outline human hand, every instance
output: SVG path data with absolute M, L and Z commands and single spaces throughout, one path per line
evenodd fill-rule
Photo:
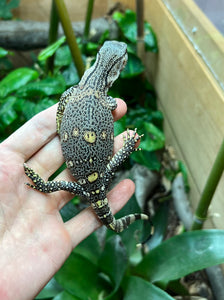
M 74 197 L 70 193 L 63 191 L 47 194 L 41 193 L 28 187 L 24 183 L 29 180 L 24 173 L 23 163 L 25 162 L 46 180 L 62 165 L 63 161 L 59 138 L 56 134 L 55 118 L 57 106 L 55 105 L 34 117 L 14 133 L 10 137 L 0 144 L 0 271 L 0 299 L 8 300 L 15 299 L 20 300 L 33 299 L 52 277 L 62 265 L 73 249 L 77 245 L 95 230 L 102 225 L 90 207 L 84 210 L 75 217 L 64 223 L 60 215 L 59 210 Z M 108 197 L 112 211 L 116 213 L 128 200 L 134 192 L 134 184 L 131 180 L 127 179 L 118 184 L 114 189 L 109 192 Z M 118 108 L 112 113 L 115 121 L 123 116 L 126 112 L 126 105 L 122 100 L 117 99 Z M 67 169 L 57 176 L 56 180 L 74 180 Z M 115 138 L 115 153 L 123 146 L 123 137 L 121 135 Z

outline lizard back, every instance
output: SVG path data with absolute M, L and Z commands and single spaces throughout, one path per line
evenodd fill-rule
M 107 101 L 102 94 L 101 98 L 97 98 L 93 91 L 86 94 L 84 90 L 80 93 L 77 91 L 76 97 L 67 104 L 63 117 L 60 130 L 62 150 L 66 163 L 72 174 L 78 181 L 87 181 L 90 175 L 95 173 L 95 177 L 102 178 L 106 168 L 107 163 L 109 162 L 112 156 L 113 148 L 113 141 L 114 137 L 113 132 L 113 118 L 110 109 L 103 103 Z

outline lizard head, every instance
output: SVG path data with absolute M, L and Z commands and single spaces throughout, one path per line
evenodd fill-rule
M 105 92 L 109 89 L 115 80 L 119 77 L 120 73 L 126 65 L 128 59 L 127 50 L 127 46 L 125 43 L 116 41 L 106 41 L 100 49 L 97 55 L 96 60 L 92 67 L 86 70 L 79 84 L 79 86 L 83 88 L 86 86 L 90 86 L 95 89 L 101 90 Z
M 101 48 L 97 55 L 96 62 L 96 63 L 100 69 L 101 67 L 103 78 L 104 78 L 106 87 L 109 88 L 118 77 L 119 77 L 120 73 L 124 68 L 126 64 L 128 59 L 127 50 L 127 46 L 125 43 L 116 41 L 106 41 Z

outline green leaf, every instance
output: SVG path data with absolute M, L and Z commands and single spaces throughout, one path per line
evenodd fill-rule
M 132 159 L 136 162 L 140 164 L 144 165 L 150 169 L 150 170 L 159 171 L 161 166 L 161 164 L 155 152 L 151 152 L 142 150 L 142 151 L 133 152 L 131 155 L 131 159 Z
M 7 56 L 9 52 L 3 48 L 1 46 L 0 48 L 0 58 Z
M 93 262 L 80 255 L 72 253 L 66 261 L 60 270 L 56 273 L 55 277 L 59 284 L 69 293 L 79 298 L 84 300 L 93 299 L 97 299 L 99 294 L 104 288 L 103 284 L 98 275 L 98 269 L 97 265 L 93 264 Z
M 100 258 L 98 263 L 100 268 L 106 275 L 110 277 L 111 281 L 113 282 L 114 288 L 111 295 L 110 296 L 116 292 L 120 285 L 125 272 L 127 268 L 127 255 L 126 250 L 121 241 L 121 237 L 118 235 L 112 235 L 106 242 L 106 244 L 103 252 Z
M 144 140 L 142 141 L 141 142 L 141 148 L 144 150 L 149 151 L 153 151 L 158 150 L 164 147 L 165 145 L 165 138 L 164 133 L 151 123 L 146 123 L 145 121 L 144 125 L 145 131 L 146 131 Z
M 120 12 L 116 12 L 113 14 L 113 18 L 118 24 L 118 25 L 124 36 L 127 40 L 134 44 L 136 44 L 137 40 L 137 28 L 136 17 L 136 13 L 130 10 L 126 10 L 124 15 Z M 147 51 L 157 52 L 158 50 L 157 41 L 156 36 L 151 26 L 148 22 L 144 22 L 144 35 L 145 47 Z
M 122 31 L 122 32 L 124 35 L 130 42 L 135 43 L 136 43 L 137 31 L 136 19 L 136 15 L 133 11 L 129 10 L 127 10 L 126 9 L 125 14 L 123 14 L 119 12 L 115 12 L 113 15 L 113 18 L 116 22 L 117 20 L 118 25 Z
M 26 120 L 28 120 L 36 114 L 42 111 L 55 104 L 57 102 L 49 98 L 45 98 L 40 100 L 36 103 L 26 100 L 21 101 L 20 106 L 22 106 L 22 110 L 21 111 L 21 107 L 17 107 L 18 110 L 22 112 L 22 113 L 25 117 Z
M 11 19 L 12 17 L 11 9 L 12 10 L 14 8 L 18 7 L 20 2 L 20 0 L 13 0 L 9 1 L 5 0 L 1 0 L 0 3 L 0 18 L 6 19 L 4 20 Z
M 135 77 L 140 74 L 145 70 L 145 67 L 143 65 L 141 61 L 136 55 L 129 53 L 128 57 L 128 61 L 127 64 L 124 69 L 121 73 L 121 78 L 128 78 Z
M 68 66 L 72 61 L 72 57 L 70 49 L 68 45 L 67 45 L 60 47 L 56 52 L 55 61 L 55 65 L 60 67 L 64 66 Z
M 63 291 L 63 292 L 59 294 L 55 297 L 54 296 L 53 300 L 80 300 L 80 298 L 76 297 L 65 291 Z
M 101 253 L 101 249 L 97 238 L 96 233 L 93 233 L 89 236 L 78 245 L 73 251 L 73 252 L 81 255 L 88 259 L 95 264 L 97 264 Z
M 116 136 L 120 134 L 125 131 L 126 127 L 126 115 L 124 116 L 120 119 L 114 123 L 114 136 Z
M 10 96 L 4 100 L 4 104 L 0 106 L 0 127 L 4 129 L 6 127 L 12 123 L 17 118 L 17 114 L 14 108 L 14 105 L 17 99 L 16 97 Z
M 44 61 L 53 55 L 62 44 L 66 41 L 66 37 L 64 36 L 61 37 L 61 38 L 54 43 L 43 50 L 39 53 L 38 58 L 39 61 Z
M 70 86 L 78 84 L 78 83 L 80 79 L 76 68 L 73 62 L 62 72 L 62 74 L 65 80 L 66 84 L 66 86 Z
M 158 52 L 158 49 L 156 36 L 150 24 L 146 22 L 144 22 L 144 34 L 145 47 L 147 51 L 156 52 Z
M 35 79 L 39 76 L 38 72 L 29 68 L 19 68 L 9 73 L 0 83 L 0 98 L 3 98 L 7 96 L 8 94 L 13 92 L 17 90 L 28 83 L 30 81 Z
M 99 44 L 101 44 L 100 42 L 98 43 L 88 42 L 86 45 L 85 50 L 85 54 L 88 56 L 96 56 L 97 53 L 99 49 Z
M 65 81 L 62 75 L 58 75 L 54 77 L 48 77 L 42 80 L 36 81 L 37 82 L 32 82 L 22 87 L 17 91 L 17 95 L 21 97 L 31 97 L 29 98 L 40 96 L 49 96 L 58 94 L 62 94 L 65 91 L 66 87 Z
M 183 277 L 195 271 L 219 264 L 224 263 L 224 243 L 220 242 L 224 240 L 224 230 L 203 230 L 199 231 L 186 232 L 180 235 L 170 238 L 149 252 L 135 269 L 135 273 L 146 278 L 152 282 L 162 282 L 166 284 L 170 281 Z
M 152 220 L 155 230 L 153 235 L 151 239 L 149 240 L 148 245 L 150 251 L 154 248 L 161 244 L 163 240 L 166 233 L 168 223 L 169 207 L 169 202 L 167 201 L 160 203 L 160 204 L 157 211 L 156 211 L 154 216 Z
M 151 300 L 175 300 L 165 292 L 164 291 L 145 280 L 141 278 L 134 276 L 130 276 L 126 278 L 124 286 L 125 289 L 124 296 L 123 300 L 134 300 L 138 299 Z
M 44 299 L 53 297 L 59 294 L 62 290 L 62 289 L 59 284 L 58 284 L 54 278 L 52 278 L 48 283 L 42 290 L 35 298 L 36 299 Z

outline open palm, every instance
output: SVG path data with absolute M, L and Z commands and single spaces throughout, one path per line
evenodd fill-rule
M 73 197 L 70 193 L 62 191 L 50 194 L 44 194 L 30 188 L 24 184 L 29 180 L 24 173 L 23 164 L 25 162 L 46 180 L 62 165 L 63 161 L 59 138 L 56 134 L 55 116 L 57 107 L 56 105 L 38 114 L 13 134 L 0 145 L 0 273 L 0 299 L 15 299 L 20 300 L 32 299 L 54 275 L 69 255 L 74 247 L 101 225 L 91 208 L 84 209 L 79 215 L 64 223 L 58 211 Z M 118 184 L 109 194 L 108 198 L 113 212 L 118 211 L 130 198 L 134 190 L 134 185 L 132 181 L 127 179 Z M 117 98 L 118 108 L 113 112 L 114 120 L 118 119 L 126 113 L 126 104 L 121 100 Z M 58 176 L 57 180 L 74 180 L 66 169 Z M 123 139 L 121 135 L 115 139 L 115 152 L 122 147 Z

